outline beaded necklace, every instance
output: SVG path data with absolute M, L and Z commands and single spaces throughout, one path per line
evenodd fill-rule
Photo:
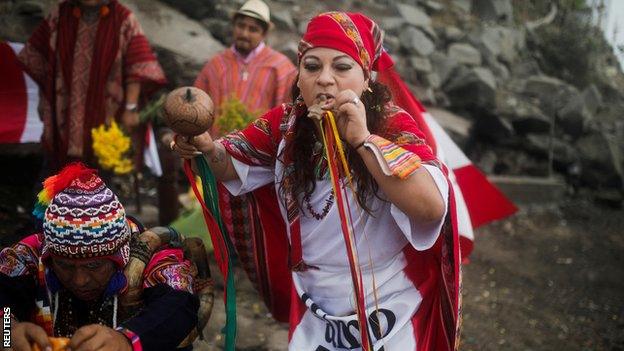
M 312 206 L 310 202 L 310 198 L 309 194 L 304 196 L 304 200 L 306 207 L 307 211 L 317 220 L 322 220 L 328 213 L 330 209 L 334 202 L 334 195 L 333 191 L 332 191 L 327 199 L 325 199 L 325 204 L 320 214 L 315 211 Z
M 60 291 L 54 294 L 53 318 L 54 330 L 55 335 L 67 337 L 71 337 L 80 326 L 91 324 L 99 324 L 108 326 L 114 328 L 117 326 L 117 310 L 118 302 L 117 295 L 109 296 L 96 303 L 87 303 L 79 300 L 69 294 L 65 291 Z

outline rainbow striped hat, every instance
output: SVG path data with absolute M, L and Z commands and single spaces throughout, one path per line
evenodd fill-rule
M 107 258 L 112 260 L 119 268 L 123 268 L 129 260 L 129 251 L 130 228 L 127 222 L 124 209 L 117 197 L 97 175 L 95 170 L 87 168 L 82 164 L 76 162 L 66 167 L 57 175 L 47 178 L 44 182 L 44 188 L 38 197 L 38 201 L 33 214 L 43 219 L 43 227 L 44 241 L 42 251 L 42 259 L 46 259 L 52 255 L 75 259 L 88 258 Z

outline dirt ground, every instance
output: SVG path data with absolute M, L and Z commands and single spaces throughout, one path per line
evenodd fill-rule
M 567 200 L 560 204 L 544 204 L 524 207 L 515 216 L 479 229 L 476 234 L 476 241 L 470 264 L 464 266 L 462 350 L 624 350 L 624 211 L 597 206 L 593 202 L 578 198 Z M 287 326 L 273 321 L 255 295 L 249 282 L 241 271 L 236 271 L 238 294 L 238 350 L 286 350 Z M 0 246 L 5 245 L 29 230 L 27 210 L 37 160 L 17 161 L 4 159 L 12 171 L 0 175 Z M 213 315 L 205 332 L 205 340 L 195 342 L 195 350 L 206 351 L 221 350 L 223 340 L 219 330 L 225 324 L 221 296 L 217 296 Z

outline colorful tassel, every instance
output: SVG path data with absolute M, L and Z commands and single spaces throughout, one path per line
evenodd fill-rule
M 45 211 L 55 195 L 66 188 L 76 179 L 90 176 L 96 173 L 96 169 L 87 168 L 83 163 L 76 162 L 68 165 L 57 174 L 49 177 L 44 180 L 42 189 L 37 196 L 37 202 L 34 207 L 33 214 L 37 219 L 43 219 Z

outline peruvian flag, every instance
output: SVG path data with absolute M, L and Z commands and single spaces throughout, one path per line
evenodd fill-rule
M 19 64 L 16 55 L 24 45 L 20 43 L 7 43 L 0 40 L 0 120 L 0 144 L 39 142 L 42 134 L 43 128 L 37 109 L 39 101 L 39 94 L 37 84 L 28 76 L 24 73 Z

